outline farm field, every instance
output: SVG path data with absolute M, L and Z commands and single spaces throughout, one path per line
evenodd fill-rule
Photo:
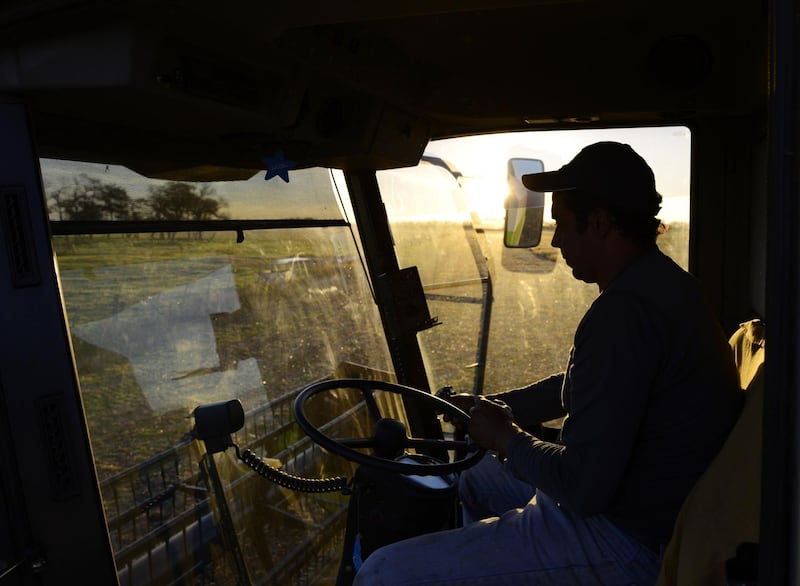
M 291 403 L 297 391 L 315 380 L 370 370 L 372 375 L 393 370 L 359 249 L 343 227 L 249 232 L 240 244 L 232 233 L 57 236 L 54 242 L 81 391 L 106 512 L 119 566 L 125 573 L 137 571 L 137 551 L 154 547 L 150 536 L 160 531 L 187 531 L 183 519 L 211 519 L 200 441 L 191 441 L 192 411 L 200 405 L 239 398 L 249 415 L 236 441 L 287 464 L 295 474 L 311 477 L 352 476 L 351 464 L 314 446 L 293 421 Z M 459 391 L 470 392 L 476 382 L 478 341 L 488 335 L 483 391 L 492 392 L 520 386 L 562 369 L 576 324 L 597 293 L 595 286 L 576 281 L 556 250 L 549 246 L 553 227 L 546 227 L 540 248 L 505 250 L 499 229 L 476 233 L 459 223 L 413 222 L 392 226 L 401 267 L 418 266 L 430 311 L 440 325 L 418 333 L 433 387 L 449 384 Z M 333 574 L 340 550 L 344 505 L 341 496 L 312 496 L 285 490 L 245 472 L 230 452 L 214 456 L 248 567 L 280 584 L 293 584 L 291 564 L 314 575 L 317 563 L 332 566 L 322 574 Z M 229 556 L 221 551 L 203 562 L 217 579 L 236 572 Z M 685 250 L 685 231 L 678 225 L 661 238 L 662 249 Z M 315 411 L 326 421 L 338 415 L 326 403 Z M 352 430 L 357 421 L 343 418 L 343 435 L 364 435 Z
M 191 426 L 190 413 L 197 404 L 238 397 L 251 409 L 332 372 L 344 361 L 392 371 L 384 341 L 380 337 L 380 322 L 356 248 L 344 230 L 329 228 L 253 233 L 237 244 L 232 233 L 178 234 L 173 240 L 155 235 L 65 236 L 54 239 L 85 408 L 101 478 L 129 467 L 185 438 Z M 484 390 L 492 392 L 523 385 L 562 369 L 577 322 L 597 293 L 595 286 L 576 281 L 556 250 L 549 246 L 553 228 L 546 227 L 541 246 L 535 249 L 503 249 L 500 230 L 479 235 L 491 274 L 493 297 Z M 429 299 L 430 311 L 442 325 L 419 333 L 435 387 L 447 384 L 468 392 L 472 387 L 480 322 L 481 289 L 473 256 L 462 252 L 466 247 L 463 227 L 436 226 L 436 241 L 418 236 L 431 227 L 405 223 L 393 228 L 402 266 L 418 264 L 424 287 L 444 282 L 445 298 Z M 660 247 L 684 263 L 686 229 L 680 223 L 660 238 Z

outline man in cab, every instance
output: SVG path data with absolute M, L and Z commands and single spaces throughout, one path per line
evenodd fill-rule
M 661 202 L 650 166 L 629 145 L 603 141 L 586 147 L 560 170 L 523 176 L 523 182 L 530 190 L 553 193 L 552 215 L 556 223 L 553 240 L 576 279 L 596 284 L 600 293 L 579 323 L 564 372 L 523 388 L 484 397 L 457 395 L 450 399 L 472 415 L 466 433 L 488 453 L 475 467 L 462 473 L 460 492 L 467 522 L 462 528 L 412 538 L 378 549 L 365 561 L 356 578 L 356 586 L 408 585 L 537 584 L 647 585 L 655 583 L 664 549 L 684 498 L 722 446 L 744 403 L 731 349 L 695 278 L 659 250 L 656 241 L 661 224 L 657 217 Z M 565 416 L 557 442 L 545 441 L 522 429 L 531 423 L 559 415 Z

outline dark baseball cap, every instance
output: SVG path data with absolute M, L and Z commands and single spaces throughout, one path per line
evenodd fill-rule
M 556 171 L 524 175 L 521 180 L 527 189 L 542 192 L 577 191 L 597 199 L 598 204 L 613 211 L 655 216 L 660 209 L 661 197 L 656 191 L 653 171 L 643 158 L 639 155 L 627 144 L 615 142 L 598 142 L 584 148 L 568 163 Z

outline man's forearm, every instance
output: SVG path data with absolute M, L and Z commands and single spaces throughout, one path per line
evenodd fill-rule
M 561 417 L 565 414 L 562 403 L 561 396 L 564 373 L 560 373 L 536 382 L 526 387 L 511 390 L 491 395 L 489 397 L 502 400 L 510 407 L 513 412 L 515 422 L 522 427 L 530 426 Z

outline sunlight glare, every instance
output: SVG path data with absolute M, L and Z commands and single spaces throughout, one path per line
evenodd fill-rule
M 648 161 L 655 174 L 657 190 L 665 197 L 659 217 L 665 222 L 689 221 L 689 192 L 691 132 L 685 127 L 564 130 L 519 132 L 436 140 L 429 143 L 426 153 L 445 159 L 458 168 L 463 175 L 461 183 L 470 200 L 472 209 L 487 221 L 504 215 L 503 203 L 508 190 L 506 182 L 506 167 L 508 159 L 515 157 L 535 158 L 543 161 L 546 170 L 555 170 L 567 163 L 584 147 L 595 142 L 611 140 L 629 144 Z M 545 199 L 545 221 L 550 221 L 550 194 Z

